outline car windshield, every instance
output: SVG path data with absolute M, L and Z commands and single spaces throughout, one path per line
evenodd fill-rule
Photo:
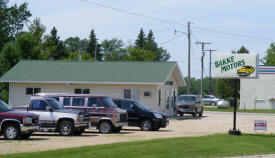
M 196 96 L 179 96 L 178 101 L 195 101 L 196 100 Z
M 0 101 L 0 112 L 4 112 L 11 111 L 11 107 L 6 104 L 6 103 L 1 100 Z
M 58 102 L 54 99 L 47 99 L 48 103 L 56 110 L 60 110 L 63 109 L 63 106 Z
M 150 111 L 150 109 L 143 104 L 139 102 L 135 101 L 134 104 L 140 109 L 146 111 Z
M 107 97 L 102 97 L 101 99 L 105 107 L 111 108 L 115 108 L 118 106 L 112 101 L 113 100 Z

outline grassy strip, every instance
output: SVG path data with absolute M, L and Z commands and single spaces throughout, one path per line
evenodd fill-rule
M 56 158 L 54 157 L 63 158 L 168 158 L 203 158 L 231 156 L 243 155 L 247 155 L 266 154 L 275 153 L 275 135 L 264 135 L 244 134 L 241 136 L 230 136 L 226 134 L 215 134 L 215 135 L 196 137 L 171 138 L 167 139 L 158 139 L 147 141 L 127 142 L 93 146 L 88 146 L 84 147 L 56 150 L 47 151 L 43 152 L 23 153 L 4 155 L 0 155 L 1 158 Z
M 211 111 L 226 112 L 233 112 L 234 110 L 234 108 L 225 108 L 209 107 L 204 107 L 204 111 Z M 237 109 L 237 112 L 253 113 L 275 113 L 275 110 L 249 110 Z

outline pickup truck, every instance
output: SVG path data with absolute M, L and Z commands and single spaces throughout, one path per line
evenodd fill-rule
M 35 130 L 36 132 L 39 128 L 39 116 L 34 114 L 27 113 L 14 111 L 11 107 L 1 100 L 0 101 L 0 135 L 4 135 L 4 139 L 10 140 L 19 138 L 24 139 L 26 139 L 30 137 Z
M 89 125 L 90 122 L 88 113 L 77 110 L 64 109 L 63 106 L 58 103 L 55 99 L 51 98 L 33 98 L 35 99 L 31 99 L 29 106 L 24 108 L 25 107 L 16 107 L 13 109 L 26 111 L 30 113 L 36 114 L 40 116 L 40 131 L 53 131 L 58 132 L 63 136 L 77 135 L 81 135 Z

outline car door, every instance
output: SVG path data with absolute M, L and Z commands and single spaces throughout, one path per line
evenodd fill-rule
M 30 107 L 30 111 L 29 112 L 39 115 L 40 123 L 41 123 L 41 127 L 55 127 L 56 125 L 56 121 L 54 117 L 54 112 L 50 111 L 50 108 L 53 108 L 44 100 L 33 100 L 31 103 Z
M 100 101 L 98 97 L 89 97 L 87 103 L 87 112 L 89 113 L 91 124 L 92 127 L 96 127 L 100 119 L 106 115 L 105 112 L 105 108 Z
M 128 125 L 131 126 L 137 126 L 139 122 L 139 116 L 138 112 L 135 107 L 135 105 L 132 101 L 126 100 L 122 100 L 121 103 L 121 107 L 119 108 L 127 110 L 128 116 Z

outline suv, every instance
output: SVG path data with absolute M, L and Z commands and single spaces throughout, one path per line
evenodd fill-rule
M 36 132 L 39 128 L 39 117 L 38 115 L 20 112 L 15 111 L 4 102 L 0 99 L 0 135 L 3 135 L 5 139 L 12 140 L 12 139 L 16 139 L 19 137 L 23 139 L 26 139 L 30 137 L 35 130 Z
M 37 96 L 44 97 L 54 98 L 66 108 L 69 109 L 77 109 L 89 113 L 90 121 L 90 128 L 93 129 L 99 129 L 99 132 L 102 133 L 121 132 L 120 131 L 124 125 L 125 127 L 128 123 L 128 116 L 126 110 L 123 110 L 117 107 L 116 105 L 109 97 L 101 95 L 85 94 L 78 94 L 58 93 L 39 93 L 32 96 L 33 97 Z
M 58 103 L 55 99 L 51 98 L 36 97 L 32 97 L 29 106 L 26 110 L 27 112 L 36 114 L 40 116 L 40 124 L 41 122 L 40 130 L 43 131 L 56 131 L 60 133 L 60 135 L 64 136 L 77 135 L 81 135 L 84 131 L 85 129 L 89 127 L 89 118 L 88 113 L 82 112 L 78 110 L 74 110 L 64 109 L 62 105 Z M 13 108 L 18 110 L 22 110 L 23 107 L 16 107 L 18 108 Z
M 177 113 L 182 116 L 184 115 L 182 114 L 193 114 L 191 115 L 195 116 L 199 115 L 201 117 L 203 114 L 203 103 L 200 96 L 198 95 L 181 95 L 178 97 L 177 104 L 178 108 Z
M 142 128 L 140 129 L 146 131 L 153 130 L 158 130 L 161 128 L 165 128 L 169 123 L 168 118 L 167 120 L 167 115 L 163 113 L 157 112 L 151 110 L 141 103 L 137 101 L 133 100 L 125 99 L 113 99 L 113 100 L 117 105 L 119 107 L 123 109 L 127 110 L 129 118 L 128 119 L 128 125 L 131 126 L 136 126 Z

